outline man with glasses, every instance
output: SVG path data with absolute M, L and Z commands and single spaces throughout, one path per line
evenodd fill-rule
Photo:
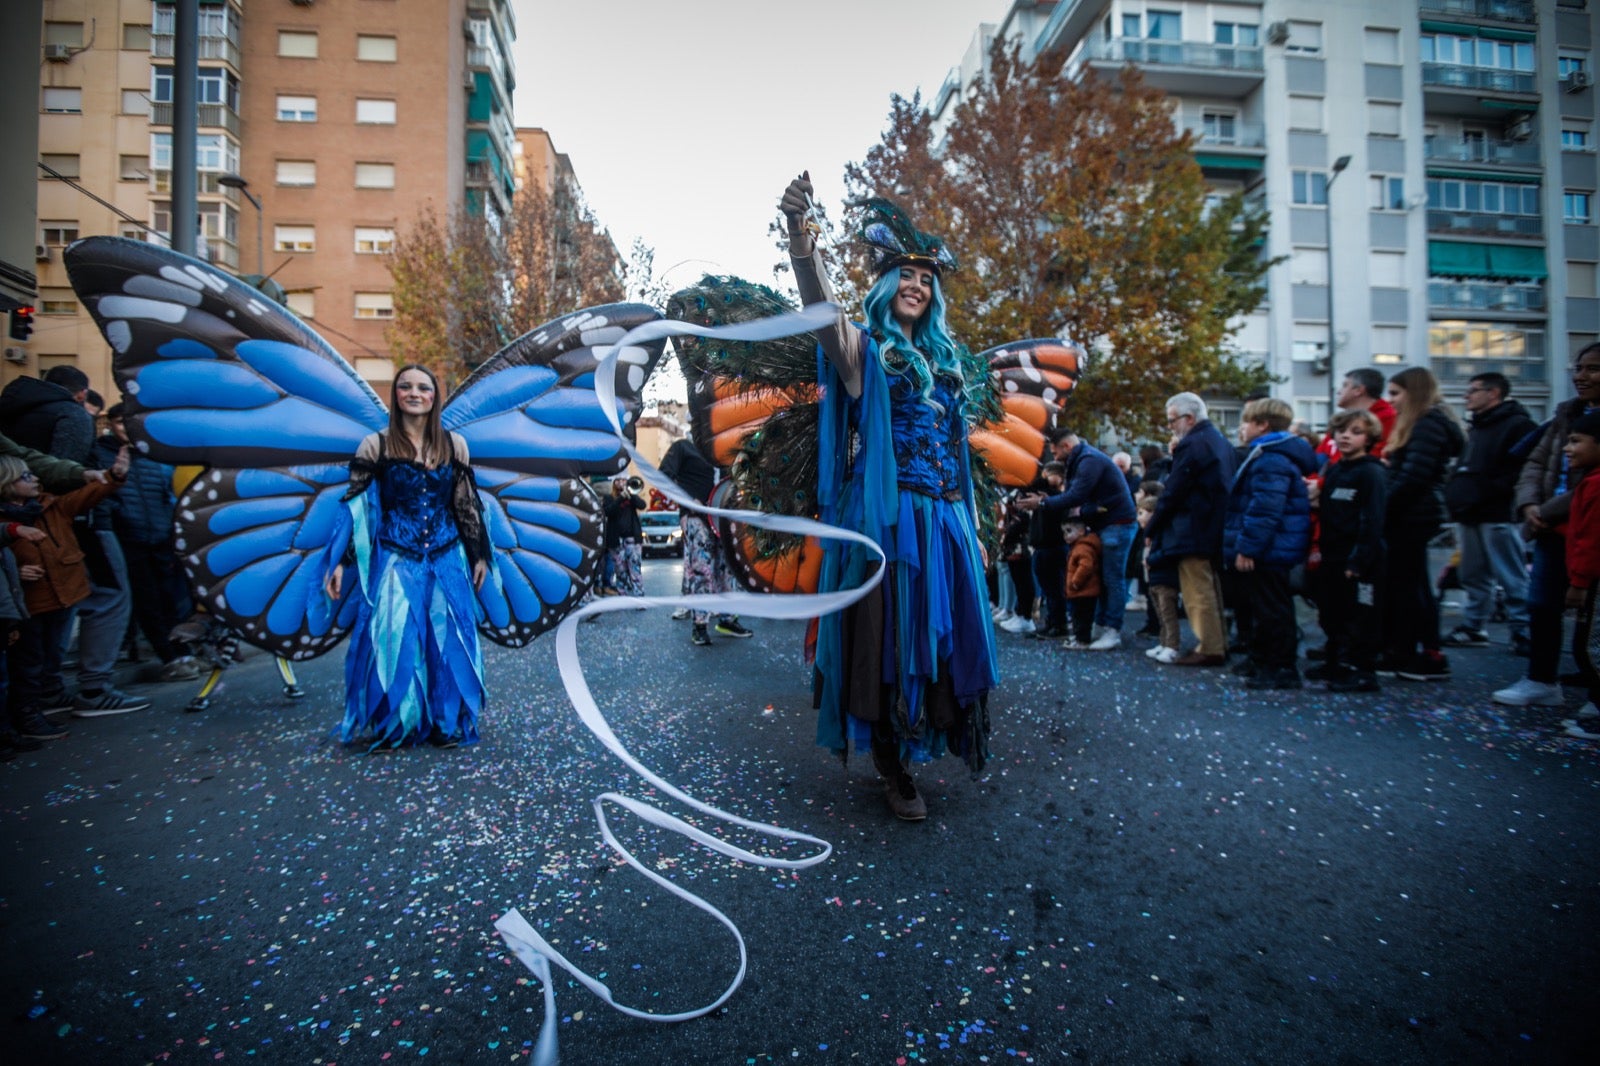
M 1209 421 L 1205 400 L 1190 391 L 1171 396 L 1166 405 L 1167 423 L 1177 442 L 1172 448 L 1171 469 L 1145 532 L 1147 547 L 1160 534 L 1165 556 L 1178 559 L 1179 586 L 1188 619 L 1199 643 L 1193 650 L 1173 661 L 1175 665 L 1206 667 L 1223 665 L 1227 658 L 1226 635 L 1219 578 L 1224 521 L 1236 463 L 1235 452 L 1220 431 Z
M 1465 453 L 1444 491 L 1451 519 L 1457 522 L 1460 560 L 1457 571 L 1466 599 L 1463 621 L 1443 639 L 1452 647 L 1486 646 L 1490 640 L 1484 626 L 1493 612 L 1495 584 L 1503 589 L 1513 648 L 1527 654 L 1527 568 L 1523 542 L 1512 522 L 1512 503 L 1521 460 L 1512 454 L 1513 448 L 1536 428 L 1536 423 L 1518 402 L 1509 398 L 1511 383 L 1500 373 L 1488 372 L 1471 377 L 1464 397 L 1470 423 Z

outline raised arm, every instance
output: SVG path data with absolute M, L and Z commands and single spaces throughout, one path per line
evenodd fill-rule
M 791 182 L 783 194 L 780 205 L 787 221 L 791 262 L 802 303 L 808 305 L 819 302 L 831 302 L 834 298 L 811 233 L 806 227 L 805 219 L 809 211 L 813 188 L 807 171 Z M 860 335 L 841 310 L 832 325 L 816 332 L 819 342 L 851 397 L 860 395 L 862 378 L 862 349 Z

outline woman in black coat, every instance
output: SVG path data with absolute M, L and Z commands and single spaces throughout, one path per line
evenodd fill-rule
M 1388 501 L 1385 519 L 1389 589 L 1385 602 L 1385 659 L 1398 676 L 1414 680 L 1447 680 L 1450 675 L 1448 662 L 1440 652 L 1439 613 L 1428 565 L 1427 546 L 1447 520 L 1443 488 L 1465 443 L 1465 434 L 1455 414 L 1443 403 L 1436 378 L 1425 368 L 1410 368 L 1390 377 L 1386 396 L 1399 412 L 1385 447 Z

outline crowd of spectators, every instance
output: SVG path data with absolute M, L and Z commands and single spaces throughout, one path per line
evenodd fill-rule
M 1336 692 L 1377 692 L 1383 678 L 1442 683 L 1453 676 L 1446 650 L 1489 648 L 1489 620 L 1506 623 L 1505 650 L 1527 659 L 1526 675 L 1494 691 L 1494 702 L 1516 707 L 1561 707 L 1566 702 L 1559 675 L 1565 611 L 1577 612 L 1571 647 L 1588 702 L 1562 725 L 1574 736 L 1600 740 L 1593 603 L 1600 578 L 1600 481 L 1585 474 L 1600 461 L 1600 343 L 1580 350 L 1572 367 L 1573 396 L 1540 425 L 1512 395 L 1512 382 L 1495 371 L 1475 375 L 1465 391 L 1465 421 L 1445 402 L 1432 372 L 1412 367 L 1386 377 L 1370 367 L 1346 375 L 1325 435 L 1309 434 L 1283 401 L 1259 396 L 1243 406 L 1235 444 L 1211 421 L 1205 400 L 1190 391 L 1171 396 L 1164 410 L 1171 443 L 1107 455 L 1067 430 L 1056 431 L 1040 483 L 1000 504 L 995 614 L 1002 631 L 1038 638 L 1061 638 L 1065 647 L 1105 653 L 1123 646 L 1123 606 L 1146 610 L 1147 657 L 1170 667 L 1229 668 L 1255 689 L 1298 689 L 1313 680 Z M 1453 567 L 1465 599 L 1458 624 L 1443 634 L 1430 551 L 1454 541 Z M 1303 667 L 1297 596 L 1312 606 L 1324 640 L 1307 639 Z M 1180 604 L 1195 643 L 1181 647 Z

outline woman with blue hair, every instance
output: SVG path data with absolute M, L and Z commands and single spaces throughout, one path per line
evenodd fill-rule
M 888 562 L 884 579 L 871 594 L 846 610 L 819 620 L 815 661 L 819 743 L 845 755 L 851 741 L 870 750 L 893 814 L 908 821 L 926 818 L 926 806 L 907 769 L 954 750 L 977 774 L 987 757 L 987 694 L 998 682 L 993 630 L 984 577 L 967 441 L 969 392 L 987 386 L 964 367 L 966 352 L 949 335 L 939 278 L 956 263 L 938 238 L 917 232 L 903 212 L 885 200 L 868 200 L 862 238 L 873 254 L 878 279 L 864 301 L 866 324 L 851 323 L 843 313 L 817 336 L 820 421 L 818 497 L 822 520 L 862 532 L 881 545 Z M 807 222 L 814 190 L 804 173 L 786 188 L 780 206 L 787 219 L 791 260 L 804 304 L 830 300 L 832 295 Z M 821 590 L 857 587 L 867 579 L 874 555 L 859 545 L 831 542 L 824 551 Z

